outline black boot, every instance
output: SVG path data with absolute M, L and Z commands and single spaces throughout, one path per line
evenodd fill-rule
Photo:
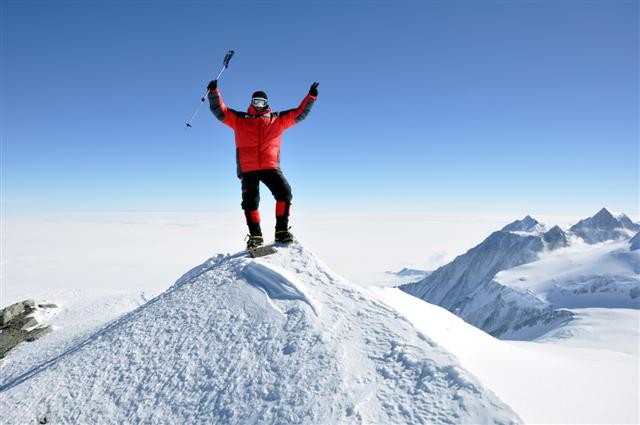
M 289 229 L 285 230 L 277 230 L 275 233 L 275 241 L 279 243 L 289 244 L 293 242 L 294 242 L 295 238 L 294 237 L 289 230 Z
M 247 241 L 247 250 L 253 249 L 263 245 L 263 237 L 261 236 L 257 236 L 247 235 L 246 239 Z

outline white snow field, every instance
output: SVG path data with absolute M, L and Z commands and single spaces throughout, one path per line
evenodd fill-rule
M 386 424 L 408 423 L 415 424 L 521 423 L 519 416 L 465 369 L 460 361 L 375 296 L 337 276 L 300 245 L 295 244 L 261 259 L 247 259 L 246 254 L 218 255 L 190 271 L 165 292 L 94 333 L 57 347 L 50 340 L 47 359 L 34 355 L 41 343 L 26 344 L 13 351 L 3 367 L 0 386 L 0 408 L 3 424 L 31 423 L 46 416 L 48 423 L 293 423 L 326 424 L 351 423 Z
M 1 217 L 0 241 L 2 245 L 0 299 L 2 306 L 30 297 L 39 298 L 44 291 L 110 289 L 140 293 L 158 294 L 194 263 L 205 261 L 212 252 L 235 252 L 244 247 L 243 239 L 247 229 L 240 209 L 229 212 L 93 212 Z M 294 234 L 341 275 L 362 285 L 385 280 L 388 276 L 385 272 L 408 267 L 431 270 L 450 261 L 458 253 L 478 243 L 491 230 L 509 220 L 512 215 L 446 214 L 435 215 L 421 214 L 339 214 L 298 212 L 297 206 L 292 221 Z M 270 199 L 264 198 L 264 232 L 274 227 L 273 217 L 265 212 L 276 209 Z M 384 228 L 385 232 L 371 231 Z M 63 298 L 51 298 L 59 302 Z
M 570 246 L 553 251 L 542 253 L 539 260 L 502 271 L 495 275 L 494 280 L 503 285 L 534 294 L 537 298 L 561 308 L 605 307 L 610 308 L 640 308 L 640 250 L 631 251 L 628 240 L 604 242 L 592 245 L 581 243 L 576 238 Z
M 533 342 L 499 340 L 465 322 L 442 307 L 427 303 L 395 288 L 370 289 L 415 325 L 418 330 L 455 355 L 463 365 L 502 400 L 515 410 L 527 424 L 640 424 L 640 386 L 638 345 L 640 334 L 640 314 L 639 310 L 607 309 L 575 310 L 577 317 L 564 328 Z
M 572 319 L 549 330 L 534 329 L 530 342 L 499 341 L 443 309 L 414 298 L 396 289 L 368 287 L 397 285 L 423 279 L 420 274 L 452 260 L 454 254 L 471 247 L 508 218 L 391 217 L 390 235 L 373 235 L 369 229 L 384 217 L 363 223 L 360 218 L 301 217 L 296 235 L 360 287 L 355 287 L 330 271 L 301 247 L 299 258 L 277 256 L 256 260 L 236 257 L 217 257 L 205 263 L 202 275 L 196 270 L 149 304 L 186 270 L 205 259 L 208 252 L 232 252 L 240 248 L 244 223 L 235 214 L 169 213 L 111 213 L 3 220 L 0 302 L 1 306 L 27 298 L 59 304 L 59 309 L 45 310 L 38 320 L 54 326 L 54 332 L 33 343 L 22 344 L 9 353 L 0 367 L 0 424 L 32 423 L 46 414 L 51 423 L 117 422 L 115 411 L 127 416 L 120 423 L 174 423 L 180 406 L 211 406 L 213 394 L 220 394 L 211 411 L 219 409 L 216 418 L 185 420 L 198 423 L 295 423 L 279 415 L 304 405 L 317 416 L 299 421 L 320 424 L 320 405 L 328 403 L 327 423 L 334 423 L 343 410 L 348 412 L 339 423 L 394 423 L 445 422 L 452 423 L 523 422 L 535 424 L 640 423 L 639 394 L 640 309 L 627 307 L 638 275 L 638 252 L 631 241 L 607 241 L 590 245 L 571 238 L 570 246 L 541 252 L 535 261 L 500 272 L 496 279 L 547 304 L 548 295 L 563 289 L 565 297 L 553 300 L 571 309 Z M 489 419 L 470 419 L 480 411 L 470 392 L 455 406 L 455 397 L 442 402 L 437 395 L 454 394 L 442 374 L 429 394 L 411 389 L 412 375 L 423 362 L 429 372 L 452 364 L 489 402 L 500 406 Z M 265 409 L 262 417 L 241 418 L 242 403 Z M 597 282 L 597 276 L 616 277 L 614 284 L 574 288 L 577 282 Z M 438 420 L 425 419 L 420 409 L 431 396 L 429 408 L 443 414 Z M 417 219 L 427 223 L 418 238 L 407 238 Z M 350 238 L 337 245 L 327 229 L 336 229 Z M 270 364 L 254 378 L 257 357 Z M 299 392 L 294 403 L 283 402 L 295 391 Z M 466 412 L 448 413 L 468 405 L 475 406 Z M 565 226 L 575 222 L 575 216 L 562 219 Z M 492 394 L 516 413 L 508 413 Z M 392 400 L 381 408 L 381 396 Z M 322 392 L 331 387 L 332 398 Z M 317 348 L 310 343 L 319 335 Z M 175 390 L 170 400 L 162 397 Z

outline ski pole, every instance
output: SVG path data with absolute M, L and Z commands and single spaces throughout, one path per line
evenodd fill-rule
M 218 80 L 224 71 L 229 65 L 231 59 L 234 54 L 234 50 L 229 50 L 225 55 L 223 62 L 223 66 L 222 68 L 214 80 Z M 191 123 L 198 113 L 208 94 L 209 90 L 207 89 L 205 93 L 201 98 L 201 100 L 188 122 L 186 124 L 187 129 L 192 127 Z

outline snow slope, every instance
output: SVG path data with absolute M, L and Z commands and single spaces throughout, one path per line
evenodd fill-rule
M 455 355 L 464 366 L 519 414 L 527 424 L 640 424 L 640 385 L 638 347 L 640 341 L 639 310 L 599 309 L 575 310 L 577 319 L 569 323 L 562 334 L 545 336 L 542 340 L 534 342 L 506 341 L 494 338 L 441 307 L 426 303 L 395 288 L 382 288 L 373 291 L 383 300 L 412 322 L 418 329 Z
M 572 309 L 574 316 L 573 320 L 556 329 L 535 340 L 542 343 L 620 352 L 639 357 L 640 351 L 640 310 L 636 309 L 610 308 L 587 308 L 583 309 Z
M 640 251 L 631 251 L 627 240 L 590 245 L 576 245 L 544 254 L 540 260 L 499 272 L 493 279 L 500 284 L 524 292 L 533 293 L 538 298 L 558 308 L 575 308 L 596 307 L 619 308 L 640 308 Z
M 535 229 L 538 224 L 529 223 L 524 228 L 519 224 L 529 222 L 529 218 L 509 224 L 506 229 L 494 232 L 481 243 L 450 263 L 438 269 L 422 280 L 401 286 L 402 290 L 416 297 L 441 306 L 458 315 L 468 322 L 495 336 L 501 336 L 507 333 L 530 327 L 551 327 L 570 319 L 570 313 L 563 311 L 556 311 L 547 304 L 526 292 L 518 291 L 495 282 L 493 278 L 499 271 L 535 261 L 545 249 L 544 235 L 519 231 L 511 231 L 507 228 L 526 229 Z
M 230 423 L 517 423 L 520 417 L 463 368 L 455 357 L 413 327 L 407 320 L 373 296 L 330 272 L 323 264 L 297 244 L 262 259 L 250 259 L 242 254 L 214 257 L 181 277 L 169 290 L 71 347 L 63 345 L 45 361 L 8 361 L 3 368 L 0 386 L 0 409 L 5 423 L 29 423 L 44 415 L 53 423 Z M 38 348 L 36 343 L 21 347 L 21 353 L 30 360 L 29 352 Z

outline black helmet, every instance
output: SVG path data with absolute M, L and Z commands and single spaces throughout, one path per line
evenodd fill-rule
M 267 94 L 263 91 L 257 91 L 252 94 L 252 99 L 255 98 L 262 98 L 268 100 L 268 98 Z

